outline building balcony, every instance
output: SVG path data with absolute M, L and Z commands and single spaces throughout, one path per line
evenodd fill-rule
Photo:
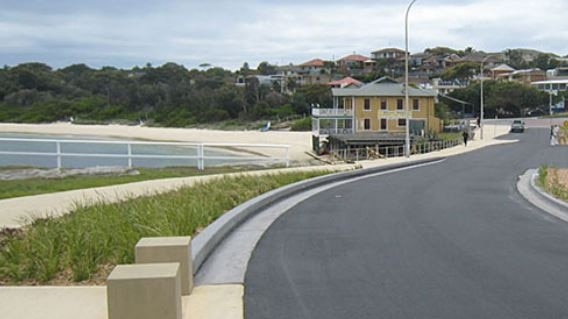
M 349 128 L 336 128 L 338 129 L 332 128 L 320 128 L 319 131 L 313 131 L 314 134 L 319 133 L 319 135 L 338 135 L 353 134 L 353 129 Z
M 324 118 L 351 118 L 353 115 L 353 110 L 351 109 L 331 109 L 317 108 L 313 108 L 312 111 L 312 115 L 313 117 Z

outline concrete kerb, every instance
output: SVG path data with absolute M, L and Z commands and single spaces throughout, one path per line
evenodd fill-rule
M 568 205 L 547 193 L 536 184 L 536 179 L 538 176 L 538 170 L 534 169 L 530 169 L 521 176 L 520 175 L 517 184 L 517 191 L 528 201 L 541 210 L 563 221 L 568 222 Z
M 536 184 L 536 180 L 539 176 L 538 171 L 535 173 L 533 173 L 530 179 L 530 185 L 533 190 L 543 199 L 547 201 L 551 204 L 555 206 L 560 209 L 566 210 L 568 213 L 568 203 L 566 203 L 558 199 L 546 192 L 542 189 Z
M 193 273 L 196 274 L 207 258 L 222 241 L 226 237 L 238 226 L 258 212 L 284 199 L 304 191 L 309 190 L 330 183 L 337 182 L 366 175 L 435 162 L 445 159 L 445 157 L 436 157 L 434 158 L 398 163 L 382 166 L 337 173 L 329 175 L 313 178 L 305 181 L 301 181 L 263 194 L 236 207 L 224 214 L 218 219 L 203 230 L 192 242 Z

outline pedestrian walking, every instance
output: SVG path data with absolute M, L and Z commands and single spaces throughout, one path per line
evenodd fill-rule
M 559 133 L 560 129 L 558 125 L 554 125 L 553 129 L 552 130 L 552 140 L 553 146 L 559 145 L 558 144 Z
M 554 146 L 555 145 L 554 142 L 554 127 L 552 124 L 550 128 L 550 133 L 549 142 L 550 146 Z
M 467 146 L 467 144 L 469 137 L 469 132 L 468 134 L 467 130 L 464 130 L 462 134 L 465 146 Z

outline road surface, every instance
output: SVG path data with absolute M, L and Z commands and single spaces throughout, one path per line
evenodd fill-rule
M 249 264 L 245 282 L 245 315 L 246 319 L 335 318 L 501 318 L 568 318 L 568 225 L 532 206 L 516 192 L 516 178 L 528 169 L 545 164 L 568 166 L 568 147 L 548 147 L 548 129 L 530 128 L 523 134 L 509 135 L 504 138 L 520 138 L 519 143 L 493 147 L 451 158 L 440 164 L 372 178 L 344 185 L 313 197 L 301 203 L 277 220 L 260 241 Z

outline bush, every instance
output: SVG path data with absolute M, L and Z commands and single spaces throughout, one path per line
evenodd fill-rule
M 297 120 L 292 124 L 291 129 L 293 131 L 311 131 L 312 127 L 311 117 L 304 117 L 304 118 Z

